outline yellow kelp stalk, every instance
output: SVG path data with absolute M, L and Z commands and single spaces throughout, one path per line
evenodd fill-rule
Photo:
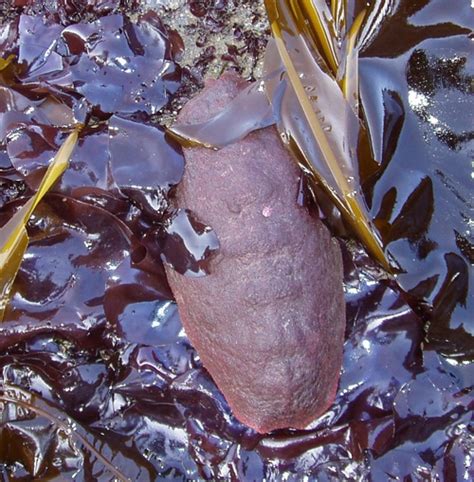
M 286 82 L 286 90 L 281 105 L 279 128 L 283 140 L 294 150 L 297 157 L 316 183 L 323 186 L 335 204 L 374 258 L 386 269 L 390 268 L 380 240 L 372 226 L 361 194 L 357 171 L 357 147 L 361 126 L 358 114 L 357 35 L 361 27 L 365 13 L 359 13 L 346 34 L 347 22 L 340 20 L 344 7 L 333 2 L 332 11 L 337 13 L 339 19 L 334 19 L 330 9 L 323 0 L 306 1 L 287 0 L 265 0 L 274 40 L 269 45 L 265 61 L 266 89 L 271 102 L 280 82 Z M 282 76 L 271 76 L 271 74 L 281 68 Z M 344 31 L 335 31 L 338 24 Z
M 10 292 L 25 252 L 28 245 L 29 239 L 26 226 L 33 212 L 38 204 L 48 192 L 68 166 L 70 157 L 77 142 L 79 129 L 75 129 L 67 138 L 50 164 L 35 195 L 28 200 L 12 217 L 0 230 L 0 321 L 3 320 L 4 312 L 10 296 Z

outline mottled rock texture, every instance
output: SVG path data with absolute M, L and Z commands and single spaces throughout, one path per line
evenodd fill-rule
M 243 140 L 217 151 L 201 148 L 185 149 L 186 167 L 184 178 L 176 193 L 176 205 L 191 209 L 201 220 L 215 229 L 221 244 L 220 252 L 211 262 L 211 274 L 201 278 L 188 278 L 167 268 L 168 277 L 186 331 L 207 369 L 223 393 L 238 419 L 261 433 L 284 427 L 303 428 L 325 411 L 334 400 L 340 372 L 345 324 L 341 255 L 339 247 L 323 224 L 296 203 L 300 171 L 280 141 L 274 127 L 251 133 Z M 180 123 L 202 122 L 221 110 L 247 84 L 234 74 L 226 74 L 216 81 L 210 81 L 202 92 L 184 107 L 179 118 Z

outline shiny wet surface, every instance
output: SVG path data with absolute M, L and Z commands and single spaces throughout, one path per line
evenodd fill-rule
M 216 240 L 205 226 L 170 210 L 168 195 L 183 173 L 182 149 L 149 119 L 171 99 L 179 81 L 179 63 L 173 58 L 173 37 L 152 13 L 133 23 L 118 9 L 101 11 L 88 26 L 59 24 L 72 13 L 61 9 L 44 21 L 41 16 L 15 16 L 1 27 L 0 43 L 25 63 L 0 72 L 0 128 L 1 224 L 22 204 L 75 119 L 84 109 L 92 118 L 60 183 L 38 208 L 28 228 L 31 238 L 0 333 L 1 389 L 0 473 L 7 481 L 76 475 L 87 480 L 109 480 L 112 476 L 139 480 L 201 478 L 228 478 L 238 480 L 300 480 L 304 475 L 321 480 L 468 480 L 474 444 L 471 427 L 473 366 L 462 361 L 472 355 L 472 291 L 467 275 L 472 257 L 472 237 L 468 230 L 472 210 L 469 193 L 472 109 L 466 108 L 473 69 L 467 57 L 466 23 L 470 7 L 443 9 L 439 2 L 422 2 L 417 7 L 403 1 L 392 5 L 392 16 L 364 50 L 361 61 L 362 95 L 377 163 L 360 166 L 366 195 L 387 249 L 407 272 L 398 278 L 403 291 L 355 243 L 341 240 L 344 254 L 347 325 L 342 377 L 335 404 L 305 431 L 282 430 L 261 437 L 236 420 L 187 339 L 167 285 L 160 259 L 175 260 L 179 269 L 199 271 L 205 264 L 201 256 L 216 249 Z M 166 66 L 143 87 L 133 73 L 130 82 L 124 70 L 137 69 L 146 54 Z M 103 100 L 101 82 L 81 85 L 96 68 L 124 93 Z M 127 62 L 112 62 L 98 46 L 103 43 L 116 59 L 128 56 Z M 178 238 L 192 226 L 199 239 Z M 142 99 L 131 97 L 143 88 Z M 424 327 L 430 320 L 426 344 Z M 41 32 L 42 46 L 35 40 Z

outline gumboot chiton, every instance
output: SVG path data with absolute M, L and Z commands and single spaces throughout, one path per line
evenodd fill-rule
M 297 204 L 299 170 L 280 140 L 274 127 L 253 132 L 244 139 L 218 151 L 197 147 L 185 149 L 186 172 L 176 194 L 177 205 L 192 209 L 199 219 L 213 227 L 219 238 L 221 249 L 210 265 L 211 274 L 201 278 L 186 277 L 167 267 L 167 273 L 186 332 L 199 354 L 203 363 L 224 395 L 238 419 L 261 433 L 285 427 L 303 428 L 325 411 L 334 400 L 341 366 L 345 316 L 342 279 L 342 261 L 339 246 L 322 223 Z M 234 74 L 226 74 L 218 80 L 209 82 L 204 90 L 183 108 L 179 120 L 181 124 L 203 122 L 223 109 L 247 84 Z

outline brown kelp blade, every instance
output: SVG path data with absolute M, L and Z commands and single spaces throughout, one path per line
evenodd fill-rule
M 359 51 L 356 40 L 366 14 L 366 10 L 364 10 L 358 14 L 348 33 L 346 40 L 346 47 L 345 51 L 344 62 L 340 64 L 339 69 L 338 76 L 341 80 L 341 84 L 344 95 L 356 116 L 359 116 L 359 84 L 358 65 Z
M 44 196 L 51 188 L 67 167 L 73 150 L 78 138 L 78 131 L 74 130 L 68 137 L 49 166 L 35 195 L 28 200 L 12 217 L 0 230 L 0 321 L 3 319 L 4 311 L 9 299 L 10 291 L 23 258 L 29 240 L 26 228 L 27 223 L 31 215 L 38 204 Z
M 275 123 L 273 110 L 265 93 L 264 80 L 262 80 L 251 84 L 238 94 L 236 98 L 231 101 L 227 107 L 207 121 L 194 124 L 176 124 L 168 131 L 173 135 L 183 144 L 187 146 L 200 146 L 217 149 L 237 141 L 243 138 L 252 131 L 267 127 Z
M 266 4 L 274 40 L 269 45 L 265 62 L 265 72 L 274 71 L 280 61 L 284 75 L 276 81 L 274 76 L 265 84 L 271 101 L 277 87 L 276 82 L 287 82 L 287 87 L 281 103 L 279 130 L 290 146 L 297 146 L 297 157 L 304 160 L 304 166 L 328 192 L 347 219 L 352 225 L 357 235 L 374 257 L 385 267 L 389 266 L 381 246 L 381 243 L 370 223 L 360 189 L 360 185 L 357 174 L 357 147 L 360 125 L 359 120 L 344 95 L 335 77 L 331 72 L 327 72 L 318 60 L 318 52 L 313 51 L 301 32 L 298 19 L 294 19 L 294 12 L 288 7 L 287 2 L 276 0 L 267 0 Z
M 2 250 L 0 254 L 1 273 L 0 280 L 0 321 L 3 320 L 4 311 L 8 301 L 10 292 L 17 273 L 27 247 L 29 239 L 26 230 L 24 226 L 19 225 L 19 228 L 13 237 L 12 242 L 7 250 Z
M 331 12 L 332 18 L 334 22 L 335 30 L 341 34 L 343 34 L 345 30 L 346 22 L 347 21 L 346 6 L 347 0 L 331 0 Z
M 298 26 L 301 32 L 305 34 L 307 39 L 312 43 L 312 47 L 320 53 L 324 61 L 330 72 L 336 74 L 340 60 L 340 48 L 339 33 L 333 20 L 332 14 L 325 0 L 286 0 L 285 6 L 291 14 L 293 18 L 300 20 Z M 270 18 L 277 12 L 269 12 L 273 8 L 278 9 L 278 2 L 266 2 L 267 10 Z
M 0 71 L 4 70 L 5 69 L 12 63 L 15 58 L 15 56 L 13 55 L 11 55 L 6 58 L 7 59 L 1 58 L 0 59 Z

